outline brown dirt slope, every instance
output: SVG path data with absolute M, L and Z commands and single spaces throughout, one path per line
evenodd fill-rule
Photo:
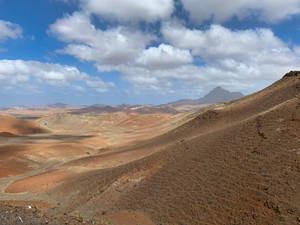
M 42 211 L 38 209 L 34 206 L 30 206 L 30 208 L 27 206 L 32 205 L 29 201 L 25 207 L 23 204 L 17 204 L 13 202 L 0 202 L 0 220 L 2 225 L 25 225 L 23 224 L 30 225 L 64 225 L 62 224 L 69 225 L 80 225 L 85 224 L 104 225 L 94 221 L 93 218 L 88 219 L 85 221 L 80 217 L 72 217 L 65 215 L 61 216 L 46 214 Z
M 43 133 L 46 131 L 38 127 L 38 125 L 31 121 L 26 121 L 22 120 L 9 116 L 4 115 L 0 115 L 0 137 L 7 137 L 17 135 L 23 135 L 32 134 Z
M 75 212 L 82 211 L 88 214 L 98 214 L 102 211 L 116 212 L 121 211 L 136 211 L 148 216 L 157 224 L 261 224 L 299 224 L 300 216 L 300 72 L 290 72 L 279 81 L 262 91 L 220 107 L 200 113 L 196 118 L 176 129 L 164 135 L 122 150 L 127 151 L 151 148 L 161 149 L 156 153 L 147 157 L 116 168 L 87 172 L 68 179 L 68 181 L 52 190 L 49 194 L 63 203 L 62 207 L 69 212 Z

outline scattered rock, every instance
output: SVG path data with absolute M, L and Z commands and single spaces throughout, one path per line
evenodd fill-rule
M 291 71 L 283 76 L 285 77 L 283 78 L 291 77 L 295 77 L 300 76 L 300 71 Z

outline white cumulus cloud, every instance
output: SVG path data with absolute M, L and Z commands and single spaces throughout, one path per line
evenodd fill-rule
M 144 49 L 149 42 L 155 38 L 151 35 L 147 34 L 121 26 L 106 30 L 97 29 L 91 22 L 89 16 L 83 13 L 78 12 L 55 21 L 57 22 L 51 26 L 49 31 L 57 37 L 68 44 L 63 50 L 59 52 L 72 55 L 81 60 L 92 61 L 101 64 L 109 64 L 115 65 L 127 63 L 137 57 Z
M 231 30 L 220 25 L 213 25 L 207 30 L 188 29 L 179 24 L 165 24 L 162 29 L 162 32 L 166 40 L 167 40 L 175 46 L 180 48 L 191 49 L 193 56 L 199 56 L 208 63 L 213 63 L 224 60 L 232 60 L 249 64 L 250 62 L 260 64 L 265 64 L 267 63 L 272 64 L 291 65 L 297 62 L 297 55 L 288 46 L 288 45 L 275 36 L 273 32 L 269 29 L 258 29 L 236 30 Z
M 120 21 L 143 21 L 152 22 L 163 19 L 169 18 L 173 11 L 174 5 L 173 0 L 147 0 L 143 1 L 139 0 L 82 0 L 81 3 L 84 10 L 88 12 L 93 13 L 97 15 L 106 17 L 116 19 Z
M 190 50 L 184 50 L 176 48 L 172 47 L 174 46 L 163 44 L 161 44 L 157 47 L 151 47 L 147 49 L 145 49 L 141 55 L 136 60 L 136 65 L 150 69 L 166 69 L 176 67 L 176 66 L 191 63 L 193 62 L 193 58 L 189 51 Z
M 190 52 L 194 57 L 194 64 L 187 61 L 176 66 L 164 67 L 155 67 L 151 66 L 151 60 L 142 60 L 146 66 L 142 67 L 138 64 L 124 65 L 117 68 L 122 72 L 125 80 L 142 89 L 149 88 L 166 92 L 182 92 L 194 90 L 194 95 L 198 91 L 204 88 L 207 90 L 216 86 L 221 86 L 231 90 L 246 91 L 247 93 L 258 90 L 281 78 L 287 71 L 300 69 L 300 56 L 299 47 L 290 48 L 288 43 L 284 42 L 274 35 L 273 31 L 264 28 L 260 29 L 232 30 L 219 25 L 213 25 L 208 29 L 204 30 L 196 29 L 189 29 L 179 24 L 173 24 L 167 23 L 162 26 L 162 33 L 165 40 L 169 42 L 169 49 L 177 49 L 178 52 Z M 153 50 L 156 54 L 155 58 L 159 58 L 158 49 Z
M 3 41 L 9 39 L 17 39 L 21 37 L 22 37 L 22 29 L 19 25 L 12 23 L 8 21 L 0 20 L 0 41 Z
M 207 29 L 188 28 L 176 22 L 163 22 L 160 31 L 161 35 L 159 38 L 137 28 L 136 24 L 129 29 L 130 22 L 126 25 L 118 25 L 104 29 L 97 28 L 91 21 L 91 12 L 99 15 L 112 16 L 121 20 L 130 11 L 133 17 L 128 16 L 127 20 L 142 20 L 133 13 L 126 7 L 121 8 L 105 9 L 110 4 L 127 4 L 132 1 L 109 1 L 102 5 L 93 0 L 82 2 L 82 11 L 66 15 L 48 28 L 50 33 L 67 44 L 57 52 L 71 55 L 80 60 L 94 63 L 99 72 L 120 71 L 120 78 L 132 84 L 135 89 L 156 91 L 162 93 L 190 93 L 190 97 L 197 97 L 203 91 L 219 86 L 236 91 L 243 91 L 247 93 L 258 90 L 273 82 L 290 70 L 300 69 L 300 52 L 299 47 L 290 45 L 279 38 L 268 28 L 258 28 L 238 30 L 232 30 L 221 25 L 213 24 Z M 274 22 L 298 14 L 298 3 L 294 1 L 287 1 L 287 6 L 283 7 L 281 12 L 273 15 L 270 10 L 274 12 L 283 5 L 277 0 L 271 8 L 269 0 L 264 3 L 253 0 L 257 3 L 253 5 L 246 1 L 236 1 L 236 6 L 229 3 L 222 10 L 216 9 L 215 4 L 222 5 L 218 0 L 212 0 L 212 3 L 195 4 L 195 9 L 203 6 L 207 11 L 201 9 L 198 14 L 199 18 L 193 18 L 201 22 L 214 16 L 215 21 L 225 21 L 236 15 L 240 17 L 250 13 L 270 22 Z M 195 16 L 191 10 L 194 1 L 183 0 L 184 7 L 191 12 L 191 17 Z M 86 81 L 86 85 L 92 87 L 98 83 Z M 162 18 L 156 16 L 143 20 L 150 21 Z M 142 2 L 149 8 L 149 2 Z M 132 5 L 133 10 L 138 6 Z
M 43 63 L 36 61 L 12 60 L 0 60 L 0 85 L 8 85 L 12 86 L 17 85 L 21 86 L 25 83 L 33 79 L 40 83 L 58 87 L 69 86 L 71 87 L 73 81 L 80 82 L 100 92 L 104 92 L 115 85 L 112 83 L 107 83 L 103 82 L 100 78 L 93 77 L 83 72 L 81 72 L 75 67 L 57 64 L 47 63 Z
M 298 0 L 235 0 L 226 1 L 222 0 L 204 0 L 200 1 L 196 0 L 182 0 L 184 7 L 190 14 L 191 19 L 201 24 L 201 23 L 212 18 L 216 22 L 223 22 L 228 20 L 236 16 L 240 18 L 240 19 L 249 16 L 257 16 L 262 20 L 268 22 L 274 23 L 298 14 L 300 13 L 300 1 Z

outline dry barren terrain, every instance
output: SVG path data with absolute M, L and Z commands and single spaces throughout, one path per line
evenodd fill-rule
M 1 116 L 0 133 L 0 215 L 5 224 L 19 224 L 27 220 L 35 224 L 66 224 L 80 224 L 85 223 L 98 224 L 133 225 L 141 224 L 145 225 L 162 224 L 167 225 L 256 224 L 263 225 L 286 224 L 291 225 L 300 223 L 300 72 L 291 72 L 266 89 L 240 99 L 211 106 L 200 111 L 177 114 L 162 114 L 114 113 L 97 115 L 83 114 L 77 115 L 61 112 L 42 116 L 37 120 L 26 121 L 7 116 Z

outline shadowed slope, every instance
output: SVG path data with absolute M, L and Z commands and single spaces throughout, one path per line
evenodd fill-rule
M 38 125 L 34 123 L 35 122 L 21 120 L 13 117 L 4 115 L 0 115 L 0 136 L 5 137 L 17 135 L 24 135 L 41 133 L 45 133 L 45 130 L 42 129 L 38 127 Z

